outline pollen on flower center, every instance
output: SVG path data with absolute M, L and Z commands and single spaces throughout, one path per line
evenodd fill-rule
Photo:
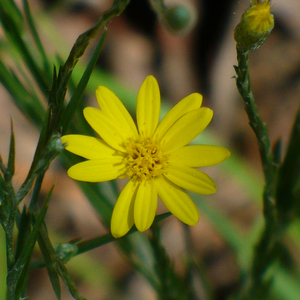
M 168 156 L 163 154 L 161 149 L 160 144 L 150 139 L 139 136 L 138 140 L 130 139 L 125 143 L 126 152 L 125 161 L 126 167 L 125 176 L 129 178 L 133 178 L 135 180 L 143 181 L 160 175 L 164 172 L 164 168 L 167 164 Z

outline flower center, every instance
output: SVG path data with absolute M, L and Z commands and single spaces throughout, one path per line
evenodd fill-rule
M 126 168 L 125 172 L 125 176 L 136 180 L 143 181 L 158 176 L 162 174 L 167 163 L 168 156 L 163 154 L 161 149 L 160 144 L 150 139 L 141 136 L 136 140 L 130 139 L 125 143 L 125 147 L 127 152 L 127 156 L 125 158 Z

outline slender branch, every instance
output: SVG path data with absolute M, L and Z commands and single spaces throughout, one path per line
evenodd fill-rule
M 265 275 L 267 271 L 277 258 L 272 254 L 276 246 L 280 233 L 276 216 L 275 203 L 275 192 L 276 174 L 277 168 L 273 160 L 271 149 L 271 145 L 266 125 L 262 120 L 259 114 L 251 89 L 249 69 L 248 62 L 249 58 L 248 51 L 241 50 L 237 48 L 238 67 L 235 67 L 237 75 L 236 82 L 237 88 L 245 103 L 245 110 L 248 116 L 249 123 L 255 134 L 258 142 L 259 149 L 262 165 L 265 181 L 265 185 L 263 195 L 263 211 L 265 222 L 265 227 L 261 237 L 254 250 L 252 268 L 244 286 L 242 289 L 238 299 L 258 299 L 268 288 L 268 280 Z

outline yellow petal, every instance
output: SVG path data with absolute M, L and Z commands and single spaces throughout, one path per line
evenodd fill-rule
M 123 131 L 122 127 L 106 114 L 100 110 L 92 107 L 88 107 L 83 110 L 84 116 L 87 121 L 90 125 L 100 136 L 104 141 L 112 147 L 116 149 L 122 151 L 126 150 L 121 146 L 128 138 L 132 137 L 131 133 Z
M 200 107 L 202 103 L 202 95 L 198 93 L 194 93 L 186 97 L 176 104 L 165 116 L 159 124 L 155 132 L 154 137 L 156 140 L 160 140 L 170 127 L 180 118 L 185 114 L 193 110 L 200 108 Z
M 153 180 L 148 180 L 141 183 L 137 191 L 134 207 L 134 222 L 138 230 L 142 232 L 148 229 L 152 224 L 156 213 L 157 205 L 157 192 L 154 187 Z
M 103 159 L 91 160 L 86 161 L 73 165 L 68 171 L 68 176 L 76 180 L 88 182 L 102 182 L 111 180 L 115 179 L 120 176 L 124 173 L 124 166 L 122 163 L 124 157 L 118 156 L 111 156 L 113 157 Z
M 195 205 L 192 200 L 182 189 L 171 182 L 167 179 L 162 176 L 155 178 L 155 184 L 159 195 L 161 199 L 169 211 L 180 220 L 188 225 L 194 225 L 198 222 L 199 218 L 199 213 Z
M 183 188 L 199 194 L 211 194 L 216 192 L 216 186 L 213 180 L 206 174 L 196 169 L 180 165 L 170 165 L 167 170 L 167 172 L 163 175 L 171 181 L 177 185 Z
M 138 135 L 137 129 L 132 118 L 127 110 L 123 104 L 115 94 L 107 88 L 103 86 L 99 86 L 96 91 L 96 97 L 99 105 L 102 111 L 116 121 L 122 127 L 124 131 L 126 131 L 135 137 L 139 136 Z
M 138 185 L 131 180 L 128 183 L 123 190 L 120 195 L 113 210 L 111 221 L 111 234 L 116 238 L 122 237 L 130 230 L 134 223 L 134 214 L 133 216 L 134 209 L 134 205 L 136 192 Z
M 83 157 L 87 159 L 91 159 L 108 158 L 116 154 L 116 150 L 112 148 L 103 141 L 101 139 L 93 137 L 81 135 L 71 134 L 73 135 L 66 135 L 61 137 L 62 144 L 66 144 L 65 149 L 79 156 Z
M 158 84 L 156 80 L 153 76 L 148 76 L 143 83 L 139 91 L 137 99 L 137 122 L 139 131 L 143 136 L 148 137 L 152 136 L 157 126 L 159 120 L 160 108 L 160 92 Z
M 175 151 L 171 152 L 168 160 L 170 164 L 174 163 L 183 165 L 191 167 L 201 167 L 212 166 L 222 162 L 230 156 L 230 152 L 225 148 L 217 146 L 205 145 L 194 145 L 190 146 L 186 146 L 179 149 Z
M 212 119 L 213 113 L 209 108 L 200 108 L 187 113 L 178 120 L 178 121 L 174 123 L 162 138 L 162 149 L 164 153 L 168 153 L 176 150 L 184 146 L 190 142 L 196 137 L 205 129 Z

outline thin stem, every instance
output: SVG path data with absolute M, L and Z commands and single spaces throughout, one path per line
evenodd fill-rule
M 249 119 L 249 123 L 253 130 L 257 138 L 259 149 L 266 185 L 265 191 L 267 192 L 267 196 L 274 198 L 275 172 L 275 164 L 274 166 L 271 150 L 271 145 L 266 125 L 262 120 L 259 114 L 258 109 L 255 103 L 253 94 L 251 88 L 249 69 L 248 65 L 249 57 L 248 51 L 242 51 L 238 49 L 237 50 L 238 66 L 236 83 L 238 88 L 239 92 L 243 99 L 245 104 L 245 110 L 247 114 Z M 265 203 L 265 205 L 269 205 Z
M 261 237 L 254 250 L 254 254 L 252 268 L 246 283 L 242 289 L 238 299 L 256 299 L 260 297 L 261 293 L 265 293 L 267 286 L 266 272 L 277 258 L 273 255 L 276 243 L 281 234 L 276 217 L 275 204 L 275 192 L 276 168 L 271 151 L 271 145 L 266 125 L 262 120 L 259 114 L 258 109 L 255 103 L 253 94 L 251 90 L 250 78 L 248 62 L 249 58 L 248 51 L 243 51 L 237 48 L 238 67 L 236 67 L 237 76 L 236 81 L 237 88 L 245 103 L 245 110 L 248 116 L 249 123 L 255 134 L 258 142 L 259 149 L 265 181 L 265 185 L 263 195 L 263 211 L 265 222 L 265 227 Z
M 13 248 L 13 233 L 17 212 L 17 203 L 15 194 L 11 181 L 7 182 L 7 186 L 9 195 L 10 203 L 10 210 L 8 213 L 7 223 L 5 227 L 4 227 L 6 239 L 6 243 L 7 263 L 7 270 L 9 271 L 13 266 L 15 262 L 15 258 Z

